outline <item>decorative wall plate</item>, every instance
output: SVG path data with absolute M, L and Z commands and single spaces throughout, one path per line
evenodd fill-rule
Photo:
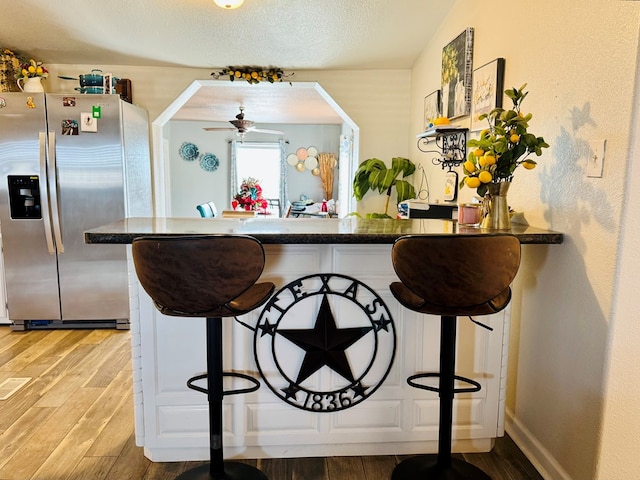
M 317 157 L 318 153 L 317 147 L 311 146 L 307 148 L 308 155 L 311 157 Z
M 214 154 L 210 153 L 206 153 L 201 156 L 200 161 L 200 165 L 202 169 L 209 172 L 213 172 L 217 170 L 219 166 L 220 162 L 218 158 Z
M 307 149 L 303 147 L 301 147 L 296 150 L 296 155 L 299 160 L 304 161 L 309 155 Z
M 179 149 L 179 153 L 182 158 L 187 161 L 193 161 L 199 157 L 199 151 L 198 147 L 194 144 L 189 142 L 184 142 Z
M 318 167 L 318 161 L 316 157 L 314 156 L 310 156 L 305 159 L 304 163 L 307 170 L 312 170 L 317 167 Z
M 286 159 L 288 164 L 291 166 L 295 166 L 298 162 L 299 161 L 297 155 L 293 153 L 292 153 L 288 155 Z

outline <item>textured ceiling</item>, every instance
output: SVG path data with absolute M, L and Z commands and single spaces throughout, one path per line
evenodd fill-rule
M 0 16 L 0 47 L 11 48 L 49 64 L 168 66 L 219 68 L 231 65 L 277 66 L 287 71 L 321 69 L 407 69 L 411 67 L 452 5 L 447 0 L 246 0 L 238 10 L 224 10 L 207 0 L 3 0 Z M 236 111 L 239 103 L 247 103 L 247 118 L 252 118 L 249 102 L 238 92 L 228 101 L 201 90 L 198 97 L 202 100 L 198 106 L 195 99 L 185 106 L 198 118 L 215 118 L 207 115 L 217 104 L 228 103 L 226 110 Z M 271 105 L 255 103 L 254 113 L 260 109 L 284 112 L 285 108 L 272 99 Z M 286 123 L 284 118 L 270 118 L 271 122 Z
M 0 46 L 20 50 L 47 63 L 122 65 L 169 65 L 211 68 L 232 65 L 275 65 L 285 69 L 331 69 L 410 68 L 450 7 L 450 2 L 439 0 L 247 0 L 238 10 L 223 10 L 208 0 L 4 0 L 2 4 L 0 19 Z

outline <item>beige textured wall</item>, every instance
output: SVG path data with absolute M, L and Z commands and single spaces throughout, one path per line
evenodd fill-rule
M 606 387 L 605 408 L 598 474 L 600 480 L 614 480 L 626 478 L 635 478 L 640 468 L 640 459 L 638 455 L 640 448 L 640 383 L 635 381 L 640 360 L 640 350 L 638 346 L 640 338 L 640 323 L 637 318 L 640 307 L 640 298 L 638 294 L 638 273 L 640 269 L 640 253 L 637 247 L 640 234 L 640 217 L 637 206 L 640 202 L 640 111 L 638 107 L 640 99 L 640 85 L 637 80 L 633 104 L 636 108 L 632 120 L 632 141 L 630 151 L 630 159 L 631 163 L 626 180 L 625 198 L 623 202 L 623 234 L 621 235 L 617 282 L 614 288 L 614 306 L 609 338 L 609 355 L 606 376 Z M 640 70 L 637 65 L 636 79 L 640 78 Z
M 600 450 L 600 434 L 607 428 L 602 416 L 607 381 L 605 366 L 615 352 L 607 351 L 610 337 L 622 210 L 629 161 L 630 131 L 638 48 L 638 24 L 640 3 L 616 0 L 527 1 L 457 0 L 448 18 L 413 69 L 412 84 L 412 129 L 420 132 L 423 96 L 438 88 L 442 47 L 469 25 L 475 28 L 474 65 L 478 67 L 498 57 L 506 58 L 506 87 L 528 83 L 529 94 L 523 107 L 534 114 L 530 129 L 551 144 L 534 171 L 518 171 L 510 192 L 510 206 L 523 212 L 531 224 L 565 232 L 565 243 L 560 246 L 523 246 L 523 263 L 515 284 L 508 390 L 509 431 L 549 478 L 594 479 Z M 600 180 L 585 177 L 588 141 L 607 139 L 604 175 Z M 442 171 L 429 166 L 432 192 L 442 191 Z M 632 476 L 609 476 L 602 467 L 599 478 L 636 478 Z M 640 466 L 636 457 L 628 460 L 637 472 Z M 470 190 L 462 190 L 461 199 L 470 199 Z M 640 448 L 638 433 L 633 438 L 636 451 Z M 614 432 L 606 438 L 613 443 L 618 437 Z M 431 158 L 424 154 L 425 166 Z M 631 403 L 638 405 L 637 394 Z

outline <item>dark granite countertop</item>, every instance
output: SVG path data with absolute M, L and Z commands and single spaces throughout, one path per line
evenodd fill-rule
M 253 236 L 265 244 L 391 244 L 400 236 L 412 234 L 428 235 L 445 234 L 479 234 L 511 233 L 517 236 L 522 244 L 560 244 L 564 241 L 562 233 L 512 223 L 511 231 L 498 231 L 457 225 L 457 221 L 434 219 L 411 219 L 407 220 L 385 219 L 364 219 L 353 217 L 338 219 L 295 218 L 281 219 L 250 218 L 246 219 L 149 217 L 151 218 L 129 218 L 85 231 L 85 243 L 94 244 L 131 244 L 134 238 L 144 236 L 207 235 L 216 234 L 244 234 Z

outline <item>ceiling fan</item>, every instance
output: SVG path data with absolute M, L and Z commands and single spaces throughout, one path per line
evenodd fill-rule
M 236 116 L 236 120 L 231 120 L 229 121 L 234 127 L 205 127 L 204 131 L 231 131 L 236 130 L 238 135 L 243 138 L 246 133 L 250 132 L 271 134 L 278 135 L 284 135 L 284 132 L 277 130 L 273 130 L 256 128 L 253 121 L 245 119 L 244 106 L 239 106 L 240 113 Z

